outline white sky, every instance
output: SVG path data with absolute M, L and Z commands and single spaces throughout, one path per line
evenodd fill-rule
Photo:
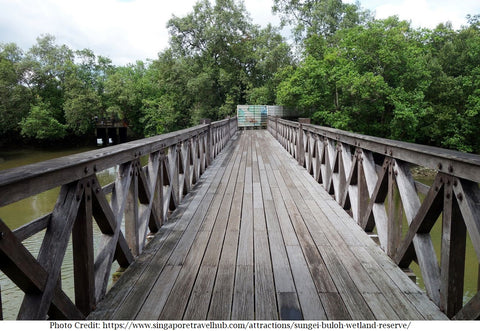
M 43 0 L 0 0 L 0 43 L 14 42 L 26 51 L 35 43 L 38 36 L 48 33 L 54 35 L 58 44 L 65 44 L 75 50 L 89 48 L 97 55 L 107 56 L 117 65 L 133 63 L 137 60 L 154 59 L 158 53 L 168 47 L 168 32 L 165 25 L 172 15 L 183 16 L 191 11 L 196 0 Z M 385 18 L 391 15 L 398 15 L 402 19 L 411 20 L 414 26 L 434 28 L 438 23 L 449 21 L 457 28 L 466 23 L 465 16 L 469 14 L 480 14 L 480 0 L 360 0 L 361 7 L 376 11 L 377 18 Z M 243 0 L 255 24 L 265 25 L 269 22 L 278 26 L 279 19 L 271 14 L 272 0 Z M 348 3 L 356 0 L 343 0 Z

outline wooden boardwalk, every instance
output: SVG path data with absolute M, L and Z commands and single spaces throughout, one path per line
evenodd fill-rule
M 385 254 L 332 198 L 274 139 L 268 131 L 241 131 L 207 170 L 193 190 L 188 194 L 169 220 L 146 247 L 143 253 L 128 269 L 88 318 L 109 320 L 152 319 L 174 320 L 183 319 L 198 320 L 211 319 L 254 320 L 299 319 L 318 320 L 322 319 L 345 320 L 447 319 L 439 309 Z

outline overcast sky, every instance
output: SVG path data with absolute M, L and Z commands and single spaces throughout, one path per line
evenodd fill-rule
M 190 12 L 196 0 L 0 0 L 0 43 L 14 42 L 26 51 L 36 42 L 36 38 L 43 34 L 51 34 L 55 36 L 58 44 L 65 44 L 75 50 L 89 48 L 97 55 L 107 56 L 117 65 L 133 63 L 137 60 L 154 59 L 158 53 L 168 47 L 168 32 L 165 25 L 172 15 L 183 16 Z M 414 26 L 432 28 L 439 23 L 449 21 L 458 29 L 466 23 L 465 16 L 469 14 L 480 14 L 480 0 L 360 0 L 361 7 L 375 11 L 377 18 L 385 18 L 392 15 L 397 15 L 402 19 L 410 20 Z M 265 25 L 269 22 L 278 26 L 279 19 L 271 14 L 272 0 L 244 0 L 245 4 L 255 24 Z M 356 0 L 343 0 L 352 3 Z

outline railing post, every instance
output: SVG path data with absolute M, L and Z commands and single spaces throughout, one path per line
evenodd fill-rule
M 212 141 L 212 136 L 211 123 L 211 119 L 206 119 L 206 118 L 200 120 L 200 124 L 208 124 L 207 133 L 207 150 L 205 151 L 206 157 L 206 164 L 207 168 L 211 163 L 212 159 L 212 145 L 211 147 Z
M 275 118 L 275 137 L 278 142 L 278 119 L 279 119 L 277 115 Z
M 304 148 L 303 129 L 303 124 L 310 124 L 310 119 L 308 118 L 299 118 L 298 123 L 299 121 L 299 127 L 297 143 L 297 160 L 299 164 L 303 167 L 305 163 L 305 152 Z

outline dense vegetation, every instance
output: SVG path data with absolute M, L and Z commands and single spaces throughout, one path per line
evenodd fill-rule
M 114 66 L 109 58 L 96 55 L 90 50 L 73 50 L 64 45 L 57 45 L 52 35 L 38 37 L 37 44 L 25 52 L 13 43 L 0 45 L 0 140 L 25 140 L 49 142 L 92 135 L 95 118 L 114 118 L 124 120 L 137 136 L 148 136 L 174 130 L 194 124 L 202 117 L 217 119 L 234 114 L 237 104 L 278 104 L 297 109 L 302 115 L 311 117 L 315 123 L 367 134 L 475 152 L 480 152 L 480 16 L 471 16 L 467 25 L 456 31 L 448 22 L 432 30 L 412 27 L 410 23 L 392 17 L 384 20 L 375 20 L 370 13 L 353 4 L 343 4 L 341 0 L 274 0 L 273 10 L 282 20 L 282 27 L 261 27 L 252 23 L 241 0 L 199 0 L 190 14 L 183 17 L 172 17 L 168 24 L 171 45 L 153 60 L 147 60 L 124 66 Z M 294 45 L 289 45 L 279 31 L 283 27 L 291 27 Z

